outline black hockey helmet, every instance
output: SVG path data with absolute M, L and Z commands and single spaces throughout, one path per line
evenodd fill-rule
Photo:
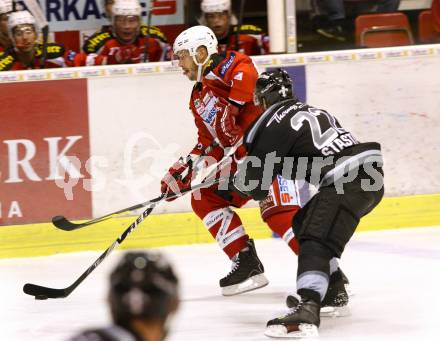
M 286 99 L 292 98 L 296 98 L 293 93 L 292 88 L 292 81 L 289 75 L 284 69 L 278 68 L 277 70 L 264 72 L 258 77 L 254 91 L 254 103 L 257 105 L 265 104 L 267 107 L 273 104 Z
M 115 323 L 122 326 L 126 327 L 131 319 L 136 318 L 141 318 L 145 320 L 166 320 L 169 314 L 173 312 L 177 309 L 178 301 L 178 280 L 170 264 L 164 256 L 158 253 L 146 252 L 130 252 L 125 254 L 111 274 L 110 279 L 109 302 L 112 315 Z

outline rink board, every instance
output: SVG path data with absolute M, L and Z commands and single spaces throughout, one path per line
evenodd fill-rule
M 4 227 L 0 229 L 0 258 L 25 257 L 50 255 L 59 253 L 92 250 L 104 250 L 134 221 L 136 217 L 125 217 L 112 220 L 72 232 L 58 230 L 50 224 L 34 224 L 18 226 Z M 121 244 L 120 249 L 145 248 L 163 246 L 214 242 L 212 237 L 195 214 L 191 213 L 151 215 Z M 426 226 L 440 226 L 440 195 L 421 195 L 395 198 L 385 198 L 371 213 L 361 220 L 356 232 Z M 269 238 L 272 234 L 270 230 L 261 220 L 258 208 L 246 208 L 237 210 L 249 235 L 253 238 Z
M 130 222 L 132 218 L 122 219 L 100 226 L 69 234 L 54 230 L 47 222 L 55 215 L 62 214 L 71 219 L 84 219 L 100 216 L 157 197 L 159 189 L 159 182 L 167 168 L 181 155 L 185 155 L 195 143 L 196 133 L 191 115 L 188 110 L 188 100 L 193 84 L 167 62 L 146 64 L 80 68 L 39 70 L 0 73 L 0 85 L 5 96 L 0 98 L 0 107 L 9 108 L 0 118 L 3 128 L 0 133 L 0 226 L 0 257 L 47 254 L 58 252 L 105 248 Z M 296 94 L 311 104 L 335 114 L 344 126 L 360 141 L 380 141 L 384 155 L 385 187 L 391 214 L 368 216 L 365 221 L 376 220 L 364 228 L 371 228 L 432 225 L 439 224 L 435 214 L 438 210 L 440 154 L 440 78 L 434 76 L 440 68 L 440 44 L 392 48 L 262 56 L 253 58 L 260 71 L 282 66 L 294 77 Z M 191 212 L 189 195 L 181 199 L 159 206 L 145 224 L 136 231 L 137 238 L 130 237 L 122 246 L 129 245 L 139 239 L 145 246 L 180 243 L 208 242 L 212 239 Z M 78 157 L 80 175 L 71 193 L 53 180 L 53 156 L 62 151 L 70 141 L 75 141 L 66 155 Z M 242 213 L 250 215 L 245 224 L 252 236 L 264 237 L 271 234 L 261 221 L 255 201 Z M 42 84 L 54 89 L 53 95 L 42 87 L 29 104 L 20 95 Z M 17 159 L 30 158 L 26 167 L 17 167 Z M 74 92 L 77 83 L 81 88 Z M 166 232 L 163 226 L 170 226 Z M 150 230 L 156 234 L 150 237 Z
M 53 215 L 61 214 L 78 219 L 97 217 L 158 196 L 160 179 L 171 164 L 195 145 L 196 133 L 192 116 L 188 109 L 188 100 L 193 84 L 169 63 L 150 63 L 146 64 L 7 72 L 0 73 L 0 85 L 12 103 L 22 103 L 21 93 L 26 93 L 33 84 L 47 84 L 58 91 L 52 96 L 42 89 L 38 97 L 28 96 L 44 110 L 38 112 L 29 104 L 24 114 L 34 120 L 19 120 L 21 126 L 14 131 L 15 140 L 28 140 L 27 156 L 32 156 L 31 146 L 35 146 L 35 154 L 29 163 L 41 180 L 39 184 L 19 167 L 18 172 L 21 182 L 10 183 L 10 172 L 16 168 L 16 155 L 7 149 L 6 141 L 12 138 L 5 135 L 9 130 L 0 130 L 1 161 L 0 193 L 9 193 L 0 197 L 0 225 L 16 225 L 49 221 Z M 323 108 L 336 115 L 341 123 L 360 141 L 380 141 L 384 155 L 386 196 L 394 196 L 440 193 L 440 156 L 440 77 L 432 77 L 440 68 L 440 44 L 392 48 L 261 56 L 254 58 L 259 71 L 282 66 L 294 77 L 295 90 L 300 97 L 316 107 Z M 71 179 L 74 184 L 72 200 L 63 199 L 70 192 L 48 176 L 49 160 L 46 140 L 58 138 L 58 153 L 76 136 L 82 136 L 65 154 L 79 158 L 81 177 Z M 39 115 L 39 122 L 49 122 L 57 114 L 62 122 L 67 111 L 74 115 L 80 104 L 86 103 L 86 115 L 77 115 L 76 120 L 69 124 L 69 131 L 64 131 L 55 124 L 42 125 L 35 129 L 34 116 Z M 189 198 L 184 198 L 157 208 L 156 213 L 191 212 Z M 82 90 L 88 97 L 81 99 L 71 91 L 62 89 L 81 81 Z M 80 155 L 75 149 L 80 143 L 89 144 L 89 157 Z M 35 205 L 22 205 L 23 201 L 15 196 L 33 193 L 28 197 Z M 17 116 L 16 106 L 7 105 L 13 110 L 8 114 L 11 119 Z M 19 94 L 8 90 L 13 87 L 20 87 Z M 12 214 L 19 210 L 13 205 L 20 205 L 21 214 Z M 38 136 L 24 134 L 38 130 Z M 43 204 L 44 199 L 55 204 Z M 79 128 L 88 125 L 88 131 Z M 1 106 L 5 98 L 0 98 Z M 6 121 L 2 126 L 10 126 Z

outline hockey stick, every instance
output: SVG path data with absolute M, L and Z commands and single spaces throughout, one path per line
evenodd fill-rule
M 46 287 L 30 283 L 26 283 L 23 288 L 23 292 L 27 294 L 35 297 L 35 299 L 44 300 L 50 298 L 64 298 L 70 295 L 90 274 L 114 249 L 118 247 L 137 226 L 148 217 L 156 206 L 166 199 L 166 193 L 162 193 L 152 204 L 152 205 L 139 215 L 137 219 L 131 224 L 111 246 L 107 248 L 104 252 L 74 283 L 67 287 L 61 289 Z M 231 148 L 220 162 L 209 167 L 210 170 L 208 174 L 200 184 L 191 187 L 184 193 L 204 187 L 208 187 L 219 182 L 224 179 L 220 178 L 210 181 L 206 181 L 217 173 L 217 169 L 223 164 L 226 163 L 236 150 L 236 148 Z
M 28 9 L 34 17 L 38 26 L 41 28 L 43 41 L 42 50 L 42 55 L 40 65 L 41 69 L 45 68 L 45 64 L 47 57 L 47 49 L 49 30 L 49 25 L 43 12 L 40 6 L 36 0 L 23 0 L 23 1 Z
M 64 231 L 71 231 L 75 230 L 91 225 L 102 222 L 121 215 L 122 214 L 136 210 L 140 208 L 146 207 L 154 203 L 157 198 L 151 200 L 131 206 L 103 216 L 98 218 L 93 219 L 82 223 L 74 223 L 70 221 L 64 216 L 55 216 L 52 218 L 52 222 L 55 227 Z M 212 149 L 219 144 L 215 141 L 205 149 L 200 156 L 198 160 L 212 151 Z M 180 194 L 174 194 L 166 198 L 177 198 Z
M 72 231 L 91 225 L 105 221 L 118 216 L 125 213 L 141 208 L 149 206 L 153 204 L 157 201 L 159 197 L 147 201 L 112 213 L 111 213 L 102 217 L 98 218 L 82 223 L 73 223 L 68 220 L 63 216 L 56 216 L 52 218 L 53 224 L 59 229 L 66 231 Z M 179 197 L 187 192 L 189 190 L 185 190 L 179 193 L 174 193 L 165 197 L 168 199 L 173 199 Z
M 40 66 L 41 70 L 45 68 L 45 64 L 47 57 L 47 51 L 49 30 L 49 26 L 47 25 L 42 28 L 43 40 L 43 45 L 42 50 L 43 48 L 42 54 Z
M 125 208 L 120 210 L 92 220 L 81 223 L 73 223 L 63 216 L 53 216 L 52 221 L 53 225 L 59 229 L 66 231 L 71 231 L 85 227 L 91 225 L 102 222 L 128 212 L 136 210 L 140 208 L 148 206 L 152 204 L 155 199 L 148 201 Z
M 241 0 L 240 3 L 240 9 L 238 21 L 237 29 L 235 33 L 235 51 L 238 51 L 239 49 L 239 37 L 243 19 L 243 15 L 244 9 L 245 0 Z
M 72 291 L 76 289 L 103 260 L 116 248 L 120 245 L 131 232 L 144 220 L 148 217 L 153 210 L 155 206 L 159 204 L 165 198 L 164 194 L 154 200 L 157 200 L 147 209 L 121 234 L 111 246 L 107 248 L 103 254 L 71 285 L 62 289 L 51 288 L 29 283 L 25 284 L 23 288 L 23 292 L 34 297 L 41 300 L 52 298 L 64 298 L 71 294 Z
M 147 19 L 147 30 L 145 46 L 145 52 L 143 58 L 143 62 L 149 62 L 149 54 L 148 50 L 149 48 L 150 30 L 151 20 L 153 7 L 152 0 L 150 0 L 149 5 Z

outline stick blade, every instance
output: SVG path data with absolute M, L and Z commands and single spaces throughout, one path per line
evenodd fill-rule
M 66 219 L 64 216 L 54 216 L 52 219 L 52 221 L 53 225 L 62 230 L 67 231 L 71 231 L 79 228 L 82 227 L 83 224 L 75 224 Z
M 35 299 L 42 299 L 53 298 L 51 299 L 62 298 L 67 297 L 69 293 L 66 289 L 57 289 L 45 287 L 33 284 L 28 283 L 23 286 L 23 291 L 24 293 L 35 297 Z

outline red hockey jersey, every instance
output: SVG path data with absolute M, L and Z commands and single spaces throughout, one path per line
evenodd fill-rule
M 244 132 L 250 125 L 261 113 L 261 109 L 253 104 L 253 92 L 258 75 L 258 73 L 250 57 L 234 51 L 229 51 L 226 55 L 216 54 L 211 57 L 201 83 L 197 83 L 194 87 L 191 95 L 190 104 L 190 108 L 193 114 L 198 131 L 198 143 L 191 153 L 198 154 L 213 142 L 217 136 L 215 130 L 215 120 L 217 112 L 215 106 L 220 97 L 238 104 L 240 108 L 237 118 L 237 123 Z
M 46 58 L 44 64 L 44 68 L 54 68 L 65 67 L 80 66 L 84 65 L 81 58 L 76 52 L 69 50 L 65 50 L 64 46 L 56 43 L 49 43 L 47 46 Z M 40 69 L 43 55 L 43 45 L 38 43 L 35 47 L 35 56 L 33 61 L 28 65 L 23 64 L 18 58 L 16 51 L 12 48 L 8 49 L 0 54 L 0 71 L 24 70 L 31 69 Z
M 165 36 L 157 27 L 151 26 L 147 34 L 147 26 L 141 26 L 140 34 L 133 44 L 121 44 L 112 33 L 111 30 L 105 30 L 96 33 L 86 40 L 82 49 L 88 54 L 97 54 L 94 63 L 95 65 L 114 64 L 142 63 L 146 45 L 148 48 L 148 61 L 152 62 L 159 61 L 170 60 L 171 48 L 167 41 Z
M 228 36 L 224 38 L 219 40 L 219 53 L 225 53 L 226 51 L 235 50 L 250 56 L 255 55 L 263 55 L 269 53 L 269 37 L 265 35 L 261 28 L 253 25 L 241 25 L 239 32 L 239 38 L 238 51 L 236 44 L 236 33 L 239 26 L 233 26 Z

